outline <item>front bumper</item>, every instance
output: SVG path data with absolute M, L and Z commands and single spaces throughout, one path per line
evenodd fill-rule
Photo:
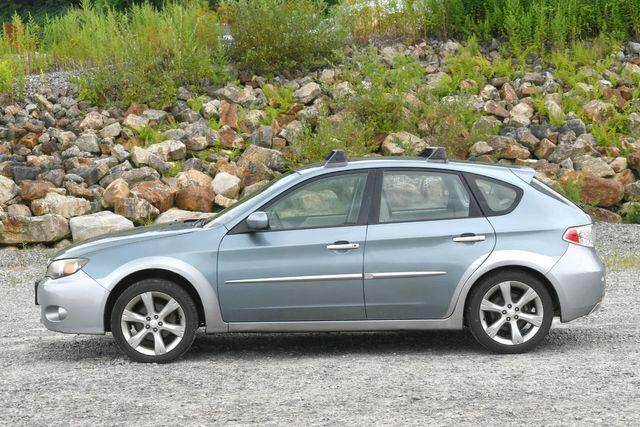
M 606 268 L 596 253 L 595 249 L 569 244 L 566 252 L 547 274 L 548 279 L 552 282 L 557 293 L 560 304 L 561 322 L 567 322 L 592 313 L 599 309 L 605 295 L 605 284 Z
M 81 270 L 73 275 L 54 280 L 46 278 L 36 284 L 35 291 L 36 304 L 41 306 L 41 322 L 47 329 L 58 332 L 84 334 L 105 334 L 103 317 L 105 305 L 108 297 L 108 292 L 100 285 L 84 272 Z

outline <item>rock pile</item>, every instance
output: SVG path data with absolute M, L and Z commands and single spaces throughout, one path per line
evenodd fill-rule
M 328 69 L 290 80 L 279 77 L 279 82 L 293 89 L 295 103 L 268 123 L 266 88 L 273 89 L 265 78 L 253 75 L 240 85 L 230 84 L 208 90 L 197 112 L 193 110 L 195 95 L 181 87 L 173 104 L 160 111 L 133 103 L 126 111 L 114 107 L 104 111 L 79 98 L 74 85 L 40 86 L 23 101 L 0 106 L 0 244 L 51 243 L 65 239 L 82 240 L 107 232 L 147 224 L 206 217 L 259 188 L 287 167 L 286 156 L 294 140 L 304 126 L 314 127 L 324 102 L 354 96 L 349 83 L 338 78 L 338 70 Z M 574 185 L 584 201 L 600 208 L 593 213 L 616 222 L 621 219 L 615 212 L 640 201 L 640 112 L 630 113 L 627 126 L 630 132 L 622 147 L 602 147 L 585 122 L 575 114 L 565 114 L 560 106 L 566 89 L 550 70 L 530 71 L 513 80 L 496 76 L 465 102 L 484 115 L 472 125 L 471 130 L 498 128 L 499 132 L 473 144 L 468 156 L 478 161 L 534 167 L 537 177 L 548 184 Z M 632 98 L 640 80 L 640 57 L 622 54 L 619 75 L 609 69 L 601 75 L 598 89 L 584 84 L 581 90 L 594 98 L 583 104 L 582 115 L 597 124 L 628 104 L 640 106 L 640 99 Z M 426 68 L 425 85 L 433 84 L 447 72 L 444 60 L 445 52 L 458 49 L 454 42 L 381 48 L 382 60 L 397 54 L 412 55 Z M 429 146 L 425 135 L 399 132 L 381 136 L 379 155 L 400 155 Z M 562 126 L 554 126 L 533 107 L 533 96 L 543 96 L 547 116 L 562 120 Z M 420 102 L 408 92 L 407 103 Z M 605 94 L 596 100 L 596 93 Z

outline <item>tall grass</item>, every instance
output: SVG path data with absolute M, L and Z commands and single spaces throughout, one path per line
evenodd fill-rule
M 618 40 L 633 36 L 640 37 L 640 0 L 346 0 L 340 6 L 341 23 L 348 28 L 354 40 L 367 42 L 372 38 L 399 39 L 409 41 L 430 37 L 447 38 L 451 37 L 464 38 L 475 35 L 486 41 L 495 36 L 506 40 L 514 50 L 541 50 L 553 47 L 563 47 L 576 40 L 592 38 L 604 34 Z
M 314 68 L 328 63 L 334 56 L 334 51 L 342 47 L 343 39 L 341 30 L 335 26 L 323 0 L 225 0 L 220 10 L 230 25 L 231 34 L 234 40 L 231 51 L 239 67 L 255 71 L 272 72 L 294 69 Z
M 221 39 L 221 27 L 216 13 L 196 0 L 166 2 L 161 10 L 148 3 L 134 4 L 126 11 L 118 11 L 112 8 L 95 6 L 91 0 L 83 0 L 81 7 L 71 9 L 63 15 L 46 18 L 42 27 L 32 22 L 25 23 L 16 15 L 14 19 L 14 32 L 12 37 L 3 36 L 0 42 L 0 59 L 13 61 L 14 68 L 29 73 L 56 68 L 79 68 L 86 69 L 81 78 L 82 95 L 96 102 L 114 99 L 132 102 L 161 103 L 170 100 L 179 85 L 201 85 L 220 78 L 226 64 Z

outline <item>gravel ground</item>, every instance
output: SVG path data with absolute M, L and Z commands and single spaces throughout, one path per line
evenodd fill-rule
M 39 310 L 33 304 L 32 281 L 40 275 L 51 250 L 1 250 L 0 255 L 0 292 L 4 308 L 0 314 L 0 423 L 9 425 L 90 424 L 130 425 L 135 424 L 332 424 L 382 425 L 467 424 L 595 424 L 634 425 L 640 424 L 640 320 L 632 314 L 640 302 L 638 287 L 639 270 L 610 271 L 604 308 L 591 316 L 566 324 L 556 324 L 545 342 L 534 353 L 504 357 L 487 353 L 464 332 L 430 332 L 198 335 L 190 353 L 179 362 L 168 365 L 142 365 L 129 362 L 119 352 L 110 336 L 67 336 L 46 331 L 38 322 Z M 640 226 L 598 226 L 600 252 L 609 255 L 640 255 Z

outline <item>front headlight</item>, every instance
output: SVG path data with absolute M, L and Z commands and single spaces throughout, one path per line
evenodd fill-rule
M 51 262 L 48 266 L 46 276 L 52 279 L 56 279 L 68 276 L 73 274 L 80 270 L 89 260 L 79 258 L 77 259 L 66 259 L 58 260 Z

